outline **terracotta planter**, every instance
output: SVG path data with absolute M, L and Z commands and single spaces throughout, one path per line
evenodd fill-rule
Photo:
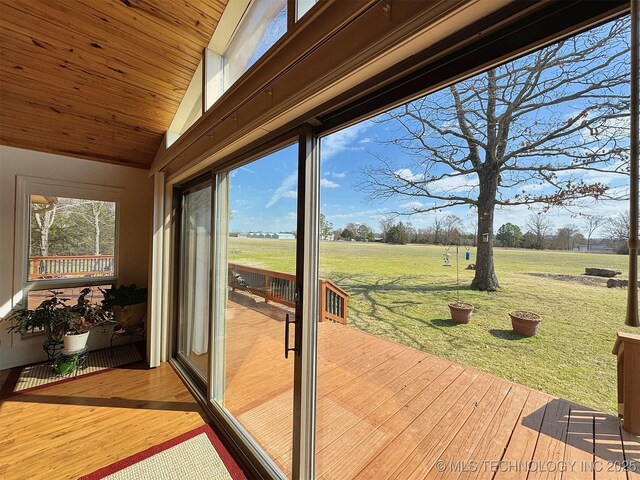
M 531 312 L 521 311 L 516 311 L 512 312 L 509 312 L 514 332 L 519 335 L 525 337 L 531 337 L 537 334 L 542 318 L 540 315 Z
M 64 349 L 64 353 L 68 355 L 82 351 L 86 346 L 88 339 L 90 331 L 86 331 L 79 334 L 72 334 L 69 332 L 64 335 L 63 339 Z
M 450 311 L 452 320 L 459 324 L 465 324 L 469 323 L 473 315 L 474 307 L 473 305 L 465 302 L 453 302 L 448 304 Z

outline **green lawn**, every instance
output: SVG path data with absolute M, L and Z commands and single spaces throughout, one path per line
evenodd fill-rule
M 626 290 L 530 276 L 527 272 L 574 274 L 582 274 L 585 267 L 610 267 L 620 269 L 626 278 L 627 258 L 619 255 L 496 249 L 494 261 L 502 289 L 492 294 L 466 289 L 474 272 L 465 270 L 464 247 L 460 252 L 461 299 L 476 305 L 476 312 L 470 325 L 453 325 L 450 319 L 447 303 L 456 299 L 455 252 L 452 248 L 452 267 L 442 267 L 443 247 L 411 245 L 401 246 L 347 242 L 321 242 L 321 275 L 334 281 L 351 294 L 348 316 L 351 326 L 499 376 L 606 412 L 616 413 L 616 368 L 612 349 L 617 331 L 639 332 L 624 325 Z M 287 272 L 294 272 L 294 241 L 231 238 L 230 261 Z M 537 337 L 525 339 L 512 335 L 508 310 L 530 310 L 543 315 L 544 320 Z

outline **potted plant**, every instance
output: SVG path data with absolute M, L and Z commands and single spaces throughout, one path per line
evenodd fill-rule
M 134 284 L 129 285 L 122 285 L 105 290 L 101 290 L 104 296 L 102 303 L 103 310 L 112 312 L 114 321 L 119 325 L 129 331 L 134 331 L 140 328 L 146 318 L 147 302 L 147 288 L 139 288 Z
M 459 324 L 465 324 L 469 323 L 473 315 L 474 310 L 474 306 L 469 303 L 458 300 L 456 302 L 452 302 L 448 304 L 450 311 L 452 320 Z
M 82 317 L 79 313 L 69 310 L 69 320 L 67 330 L 63 336 L 64 352 L 67 355 L 80 352 L 85 349 L 90 331 L 85 326 Z
M 509 314 L 514 332 L 519 335 L 525 337 L 531 337 L 536 335 L 543 317 L 532 312 L 522 311 L 511 311 Z
M 80 322 L 81 317 L 76 312 L 72 312 L 67 304 L 68 299 L 60 297 L 64 292 L 55 291 L 51 291 L 51 296 L 42 302 L 39 306 L 34 309 L 30 309 L 22 308 L 14 310 L 5 320 L 14 322 L 7 330 L 24 334 L 32 332 L 35 330 L 43 329 L 49 342 L 58 344 L 62 342 L 63 337 L 68 330 L 75 327 L 75 324 Z
M 459 260 L 459 246 L 456 246 L 456 284 L 457 300 L 448 304 L 452 320 L 459 324 L 468 324 L 473 316 L 474 307 L 471 303 L 460 301 Z
M 74 316 L 69 318 L 68 329 L 63 337 L 64 349 L 64 353 L 68 355 L 82 351 L 86 346 L 91 328 L 103 325 L 109 321 L 104 311 L 99 307 L 91 302 L 87 297 L 91 292 L 91 288 L 82 289 L 75 305 L 67 307 Z
M 90 328 L 110 322 L 103 311 L 93 304 L 86 298 L 92 289 L 86 288 L 81 291 L 75 305 L 68 305 L 69 298 L 62 297 L 64 292 L 52 290 L 50 296 L 34 309 L 17 309 L 5 319 L 14 323 L 7 329 L 11 332 L 29 333 L 35 330 L 43 329 L 47 337 L 47 341 L 52 344 L 58 344 L 63 343 L 65 353 L 69 354 L 84 350 L 88 337 Z

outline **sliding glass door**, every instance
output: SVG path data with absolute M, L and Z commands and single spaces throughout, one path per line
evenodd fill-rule
M 216 215 L 214 308 L 216 341 L 214 404 L 228 414 L 234 424 L 250 443 L 264 454 L 266 462 L 286 476 L 291 476 L 292 456 L 294 385 L 294 355 L 286 351 L 287 344 L 294 346 L 296 297 L 297 175 L 297 145 L 282 149 L 229 171 L 219 173 L 217 179 L 217 208 Z
M 181 250 L 181 264 L 179 288 L 180 304 L 177 338 L 177 352 L 179 357 L 206 383 L 209 369 L 210 295 L 211 263 L 211 212 L 212 190 L 210 181 L 197 185 L 184 191 L 182 197 Z

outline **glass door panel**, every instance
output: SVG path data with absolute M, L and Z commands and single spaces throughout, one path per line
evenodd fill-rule
M 215 401 L 225 409 L 285 475 L 290 476 L 292 455 L 294 354 L 285 359 L 285 333 L 290 319 L 290 346 L 294 343 L 294 322 L 296 287 L 297 168 L 297 145 L 283 149 L 219 176 L 221 205 L 218 221 L 219 230 L 217 238 L 222 266 L 217 267 L 219 277 L 226 276 L 226 281 L 219 280 L 217 302 L 225 306 L 217 310 L 220 353 L 216 360 L 225 366 L 220 373 L 224 380 L 214 395 Z
M 208 344 L 209 346 L 211 255 L 211 204 L 212 194 L 210 185 L 203 185 L 183 193 L 182 205 L 180 303 L 181 307 L 178 330 L 178 355 L 198 374 L 206 381 L 209 369 Z

